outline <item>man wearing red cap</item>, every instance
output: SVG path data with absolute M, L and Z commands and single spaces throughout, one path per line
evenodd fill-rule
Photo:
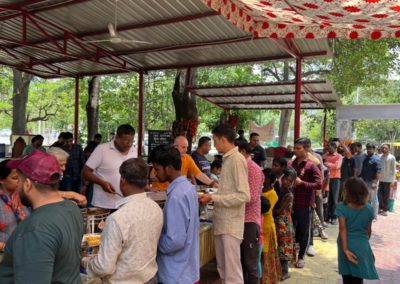
M 0 283 L 81 283 L 79 272 L 80 264 L 80 248 L 83 232 L 83 221 L 81 213 L 77 206 L 70 201 L 62 199 L 57 190 L 61 175 L 60 167 L 55 157 L 47 153 L 39 151 L 34 151 L 23 159 L 11 161 L 6 165 L 13 169 L 17 169 L 19 180 L 18 192 L 22 203 L 33 208 L 33 213 L 19 225 L 7 241 L 4 252 L 4 259 L 0 266 Z

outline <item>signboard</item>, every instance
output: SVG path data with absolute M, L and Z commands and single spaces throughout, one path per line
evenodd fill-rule
M 259 134 L 260 136 L 260 141 L 274 141 L 275 139 L 274 125 L 274 121 L 272 119 L 269 123 L 264 126 L 260 126 L 258 125 L 254 122 L 250 122 L 250 133 L 255 132 Z
M 170 144 L 171 140 L 171 131 L 169 130 L 148 130 L 148 153 L 151 153 L 152 150 L 158 146 L 162 145 L 166 145 Z

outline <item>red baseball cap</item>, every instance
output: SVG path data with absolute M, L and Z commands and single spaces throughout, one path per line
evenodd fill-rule
M 24 175 L 33 181 L 43 184 L 50 185 L 57 184 L 60 180 L 62 173 L 59 164 L 57 160 L 54 156 L 42 151 L 34 150 L 32 153 L 19 160 L 12 160 L 7 163 L 7 167 L 11 169 L 17 169 L 21 171 Z

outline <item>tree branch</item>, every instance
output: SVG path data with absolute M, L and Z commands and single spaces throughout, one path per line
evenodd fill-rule
M 2 109 L 1 111 L 0 109 L 0 114 L 2 112 L 11 117 L 12 117 L 12 110 Z
M 313 75 L 320 75 L 327 74 L 332 71 L 330 70 L 324 69 L 321 69 L 317 70 L 312 70 L 304 72 L 302 72 L 302 77 L 307 77 Z M 290 71 L 294 74 L 296 74 L 296 73 L 295 69 L 291 66 L 289 66 Z
M 268 68 L 264 68 L 263 71 L 263 72 L 268 73 L 272 76 L 278 81 L 281 81 L 281 79 L 277 73 L 276 67 L 275 66 L 275 70 L 271 70 L 273 69 L 266 67 Z
M 56 115 L 57 113 L 57 111 L 53 113 L 48 113 L 46 109 L 43 109 L 44 113 L 43 117 L 40 109 L 39 114 L 38 116 L 30 119 L 28 114 L 27 121 L 28 122 L 45 121 L 49 120 L 49 118 Z

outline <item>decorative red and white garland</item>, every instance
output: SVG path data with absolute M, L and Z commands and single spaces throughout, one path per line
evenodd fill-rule
M 236 26 L 245 31 L 252 32 L 255 37 L 280 38 L 346 38 L 350 39 L 365 38 L 373 39 L 388 38 L 400 38 L 400 1 L 396 0 L 307 0 L 269 0 L 265 1 L 253 0 L 201 0 L 207 5 L 220 13 Z

